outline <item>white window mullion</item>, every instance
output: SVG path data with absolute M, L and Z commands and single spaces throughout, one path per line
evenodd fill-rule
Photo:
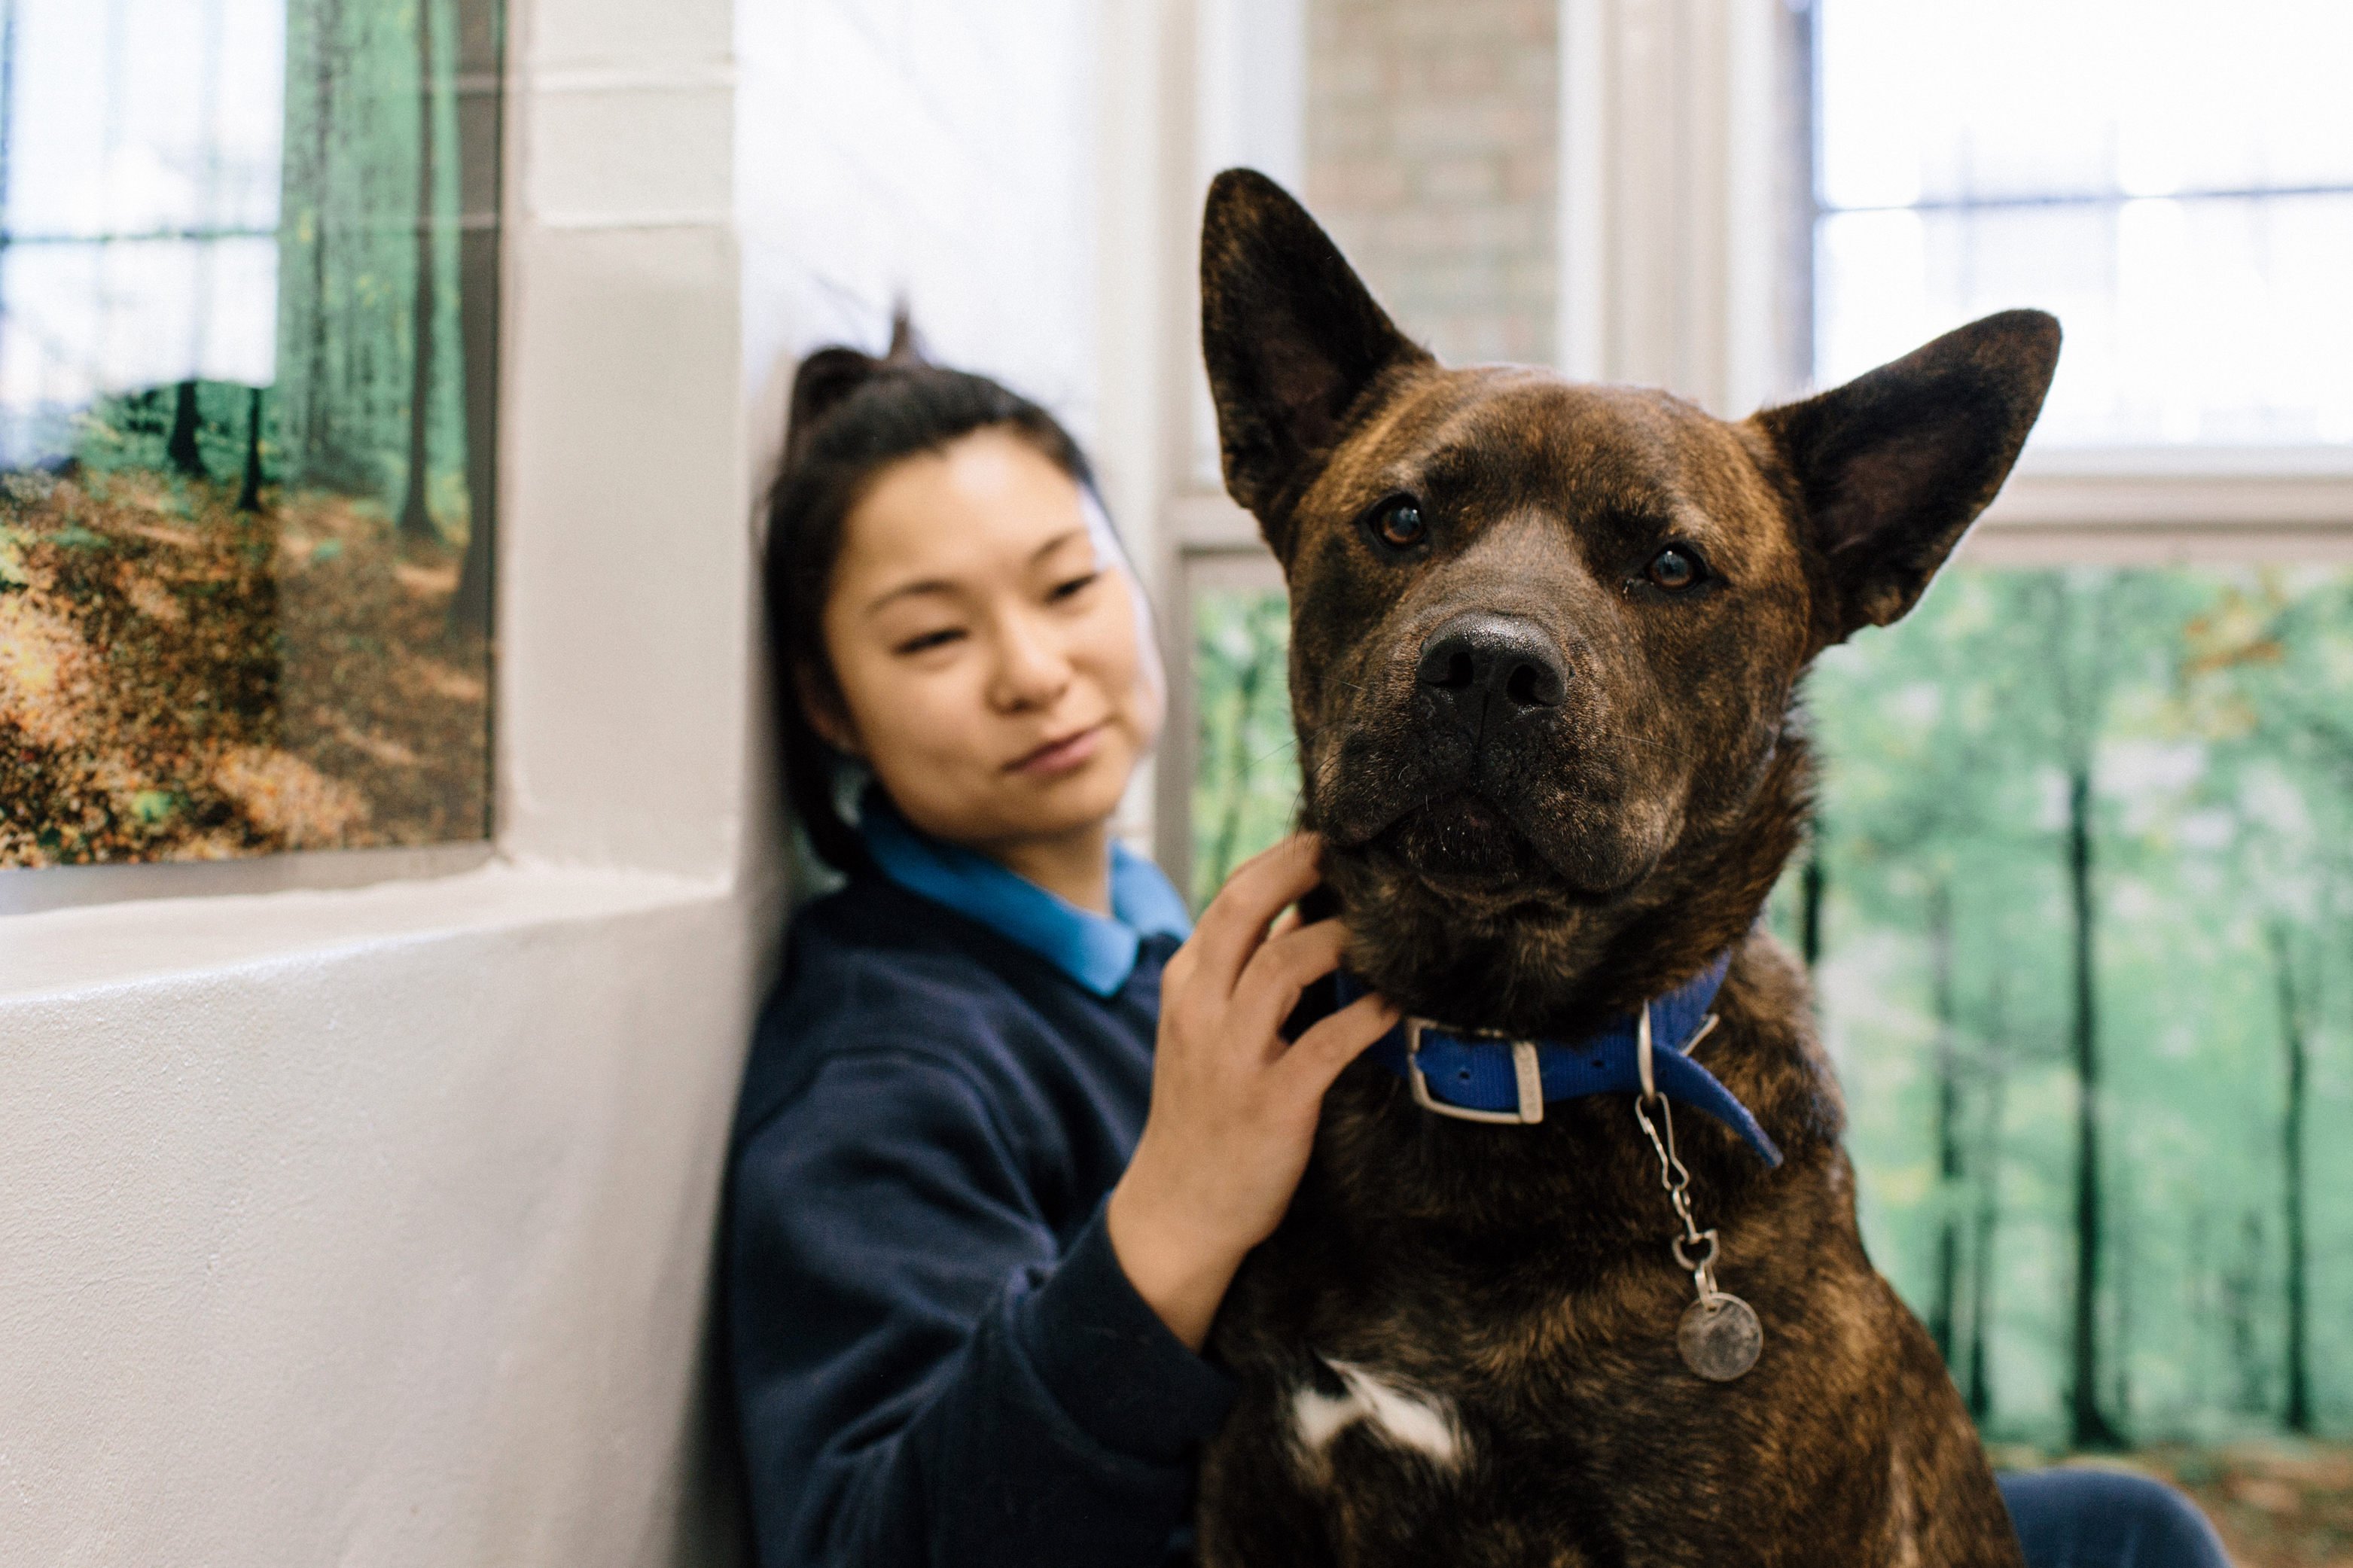
M 1731 417 L 1794 389 L 1777 335 L 1777 296 L 1787 223 L 1777 203 L 1776 157 L 1788 143 L 1777 86 L 1788 28 L 1781 0 L 1561 0 L 1560 16 L 1559 363 L 1578 379 L 1662 385 Z

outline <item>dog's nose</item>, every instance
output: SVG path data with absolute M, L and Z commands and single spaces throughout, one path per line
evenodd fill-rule
M 1501 697 L 1505 715 L 1556 707 L 1563 699 L 1567 677 L 1555 643 L 1532 623 L 1514 617 L 1479 611 L 1456 616 L 1438 626 L 1423 644 L 1417 669 L 1418 681 L 1442 703 L 1467 715 Z

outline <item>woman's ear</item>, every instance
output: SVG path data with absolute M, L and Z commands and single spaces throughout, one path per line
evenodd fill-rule
M 834 683 L 823 673 L 806 662 L 796 662 L 793 672 L 795 690 L 804 716 L 821 740 L 844 756 L 863 760 L 862 747 Z

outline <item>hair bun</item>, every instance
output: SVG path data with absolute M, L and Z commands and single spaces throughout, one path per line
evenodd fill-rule
M 814 431 L 838 405 L 877 375 L 892 370 L 926 363 L 921 342 L 903 301 L 894 308 L 889 348 L 881 359 L 848 346 L 835 345 L 816 350 L 803 360 L 795 374 L 786 430 L 785 460 L 787 466 L 797 461 Z
M 852 348 L 829 345 L 806 356 L 795 374 L 786 430 L 785 461 L 788 466 L 798 461 L 813 433 L 830 412 L 878 373 L 885 363 Z

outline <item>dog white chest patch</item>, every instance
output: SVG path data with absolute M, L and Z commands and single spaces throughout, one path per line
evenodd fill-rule
M 1458 1468 L 1467 1453 L 1468 1444 L 1450 1400 L 1394 1384 L 1353 1363 L 1325 1361 L 1345 1388 L 1340 1394 L 1326 1394 L 1309 1384 L 1302 1384 L 1291 1396 L 1293 1437 L 1309 1458 L 1320 1458 L 1325 1447 L 1341 1431 L 1360 1421 L 1369 1423 L 1390 1445 L 1419 1453 L 1442 1468 Z

